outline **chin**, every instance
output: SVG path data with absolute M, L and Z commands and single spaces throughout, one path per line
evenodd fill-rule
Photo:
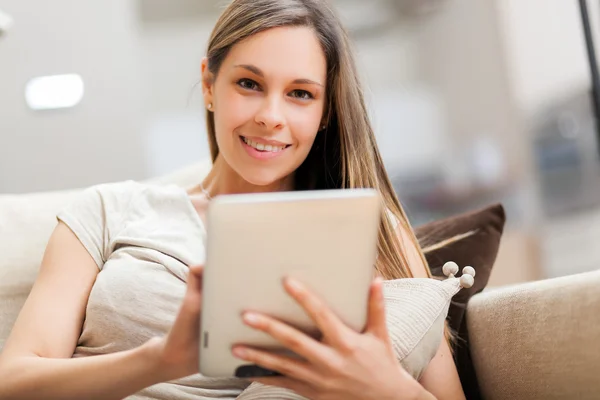
M 273 184 L 278 181 L 280 177 L 269 174 L 242 174 L 243 179 L 254 186 L 261 186 L 265 187 Z
M 289 169 L 273 166 L 263 166 L 249 165 L 245 163 L 240 163 L 242 164 L 237 166 L 236 171 L 241 178 L 250 184 L 259 187 L 266 187 L 276 185 L 278 186 L 282 179 L 284 179 L 290 175 Z M 276 186 L 273 190 L 277 190 Z

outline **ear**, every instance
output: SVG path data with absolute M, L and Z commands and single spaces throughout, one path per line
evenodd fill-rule
M 319 127 L 319 129 L 317 130 L 321 131 L 325 130 L 327 128 L 328 122 L 328 118 L 325 114 L 320 122 Z
M 330 115 L 329 105 L 328 104 L 324 104 L 323 109 L 323 111 L 319 127 L 319 131 L 326 129 L 329 123 Z
M 213 103 L 214 74 L 209 71 L 208 64 L 208 59 L 205 57 L 203 57 L 201 63 L 202 88 L 205 106 L 208 109 L 208 105 Z

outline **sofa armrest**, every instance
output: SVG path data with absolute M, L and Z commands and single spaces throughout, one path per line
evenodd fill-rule
M 481 293 L 473 297 L 468 305 L 467 316 L 471 354 L 483 397 L 487 399 L 597 399 L 600 392 L 600 380 L 597 375 L 600 368 L 600 270 L 591 272 L 511 286 Z

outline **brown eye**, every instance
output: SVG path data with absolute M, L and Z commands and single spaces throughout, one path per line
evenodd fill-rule
M 291 96 L 298 99 L 305 100 L 309 100 L 315 97 L 309 92 L 304 90 L 295 90 L 291 92 Z
M 257 90 L 259 89 L 259 85 L 254 81 L 250 79 L 244 78 L 243 78 L 238 81 L 237 80 L 237 85 L 247 90 Z

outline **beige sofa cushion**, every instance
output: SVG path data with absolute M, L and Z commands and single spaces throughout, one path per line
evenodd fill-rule
M 592 272 L 513 286 L 482 293 L 473 297 L 469 304 L 467 314 L 471 353 L 483 395 L 486 400 L 521 399 L 535 400 L 568 399 L 597 399 L 600 395 L 600 380 L 598 374 L 600 367 L 600 270 Z
M 40 265 L 45 247 L 50 235 L 56 224 L 56 215 L 59 210 L 66 205 L 79 190 L 13 195 L 0 195 L 0 351 L 33 284 Z M 211 164 L 208 160 L 190 166 L 170 174 L 150 180 L 155 183 L 164 184 L 174 183 L 186 188 L 198 183 L 208 172 Z

